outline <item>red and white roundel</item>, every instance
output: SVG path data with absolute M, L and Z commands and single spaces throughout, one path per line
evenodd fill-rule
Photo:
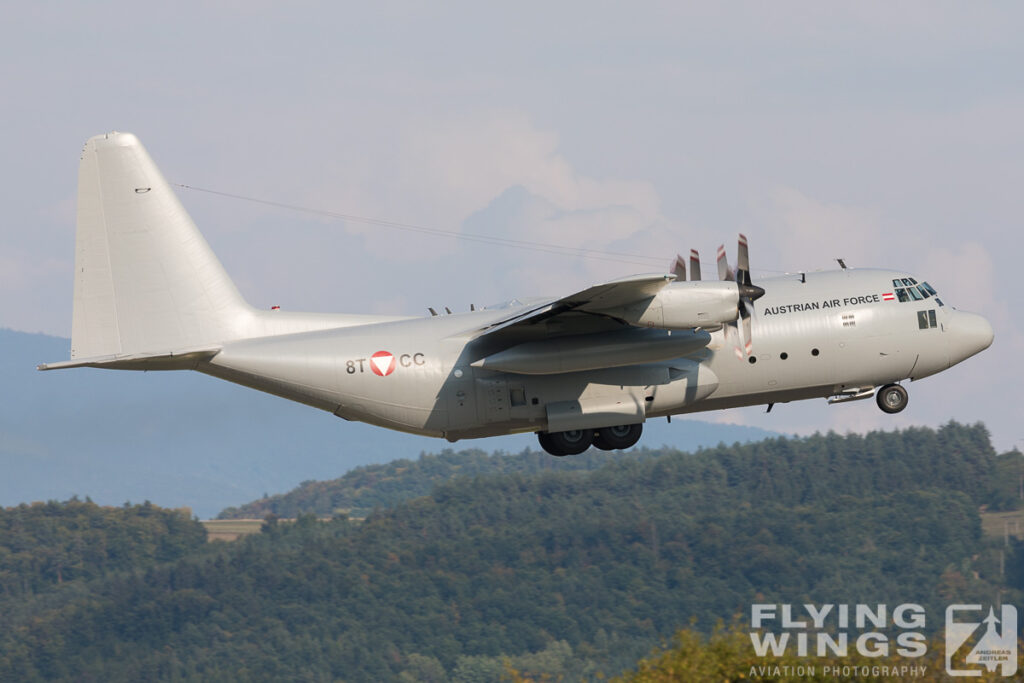
M 386 351 L 378 351 L 371 356 L 370 361 L 371 370 L 378 376 L 385 376 L 389 375 L 395 370 L 396 362 L 394 355 Z

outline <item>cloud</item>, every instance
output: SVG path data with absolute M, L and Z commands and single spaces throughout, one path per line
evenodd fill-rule
M 472 213 L 481 210 L 510 188 L 520 187 L 565 211 L 584 211 L 613 206 L 627 207 L 650 219 L 658 215 L 660 202 L 657 193 L 648 181 L 592 177 L 578 171 L 558 149 L 558 137 L 554 132 L 538 129 L 522 111 L 482 111 L 467 115 L 441 116 L 431 119 L 415 118 L 401 130 L 401 152 L 393 190 L 425 207 L 428 215 L 435 215 L 459 223 Z M 573 237 L 575 247 L 585 241 L 586 236 Z
M 472 242 L 463 246 L 463 252 L 485 254 L 492 275 L 487 284 L 500 298 L 500 291 L 519 296 L 560 295 L 619 274 L 658 270 L 666 266 L 670 258 L 656 260 L 641 258 L 646 252 L 657 254 L 650 239 L 634 239 L 657 223 L 635 207 L 616 203 L 604 206 L 599 203 L 587 208 L 570 209 L 518 185 L 503 192 L 484 208 L 467 218 L 463 225 L 466 234 L 515 239 L 508 247 L 490 252 L 477 249 Z
M 635 179 L 601 178 L 580 172 L 560 150 L 557 135 L 534 126 L 523 112 L 486 110 L 449 116 L 417 117 L 398 128 L 382 150 L 350 149 L 351 167 L 360 169 L 361 179 L 353 177 L 352 170 L 338 167 L 318 181 L 307 202 L 351 202 L 338 210 L 466 235 L 466 241 L 355 221 L 343 222 L 345 232 L 361 239 L 365 255 L 427 280 L 431 271 L 458 272 L 464 280 L 500 299 L 525 294 L 560 294 L 610 277 L 664 269 L 677 249 L 679 226 L 660 214 L 660 197 L 650 182 Z M 499 247 L 477 237 L 516 241 Z M 609 251 L 586 258 L 571 250 Z M 335 187 L 347 188 L 342 200 L 331 194 Z
M 764 252 L 770 253 L 775 263 L 783 266 L 788 272 L 836 268 L 835 258 L 843 258 L 850 267 L 867 267 L 877 265 L 876 257 L 883 240 L 883 227 L 876 211 L 867 208 L 817 200 L 797 188 L 780 186 L 770 191 L 760 206 L 754 208 L 761 231 Z

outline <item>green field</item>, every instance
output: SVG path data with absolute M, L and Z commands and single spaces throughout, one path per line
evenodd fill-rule
M 206 529 L 208 541 L 233 541 L 242 536 L 259 533 L 264 523 L 264 519 L 230 519 L 226 520 L 202 520 L 201 522 Z M 295 518 L 279 518 L 278 523 L 290 523 L 295 522 Z M 329 521 L 329 518 L 321 518 L 320 521 Z
M 209 541 L 233 541 L 241 536 L 258 533 L 263 523 L 262 519 L 238 519 L 234 520 L 203 520 L 202 523 L 207 531 Z
M 983 532 L 987 537 L 998 538 L 1008 534 L 1011 538 L 1024 539 L 1024 509 L 1005 512 L 980 512 Z
M 1014 511 L 1002 512 L 981 512 L 981 519 L 984 535 L 993 538 L 1003 537 L 1007 533 L 1011 538 L 1024 539 L 1024 509 Z M 230 519 L 226 520 L 202 520 L 210 541 L 218 540 L 232 541 L 241 536 L 252 534 L 259 532 L 264 520 L 260 519 Z M 281 523 L 292 522 L 295 519 L 279 519 Z

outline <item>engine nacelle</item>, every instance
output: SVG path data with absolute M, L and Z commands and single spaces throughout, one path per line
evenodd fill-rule
M 727 281 L 688 281 L 669 283 L 650 299 L 602 312 L 638 326 L 675 330 L 692 329 L 697 327 L 714 329 L 726 323 L 736 320 L 739 314 L 739 290 L 735 283 Z
M 523 343 L 490 355 L 471 363 L 474 367 L 527 375 L 548 375 L 636 365 L 683 357 L 707 346 L 711 336 L 705 331 L 665 331 L 658 329 L 630 329 L 584 335 L 567 336 Z

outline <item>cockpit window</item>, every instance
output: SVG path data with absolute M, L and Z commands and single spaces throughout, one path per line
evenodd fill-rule
M 907 277 L 909 278 L 896 278 L 892 280 L 894 288 L 895 298 L 900 302 L 920 301 L 935 297 L 936 304 L 941 307 L 945 304 L 938 298 L 938 292 L 927 282 L 918 283 L 916 279 Z M 893 300 L 893 294 L 886 294 L 888 302 Z

